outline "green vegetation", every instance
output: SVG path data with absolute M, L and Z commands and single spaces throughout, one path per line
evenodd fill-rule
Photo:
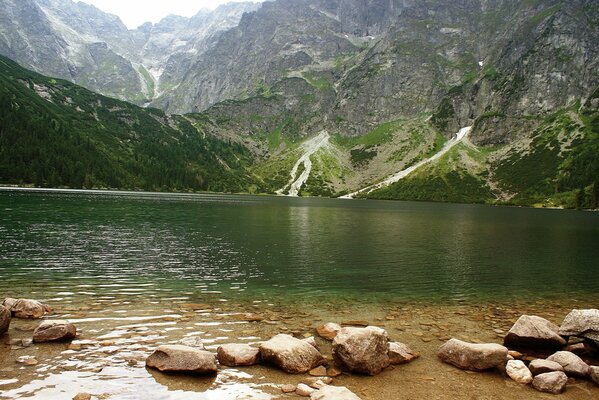
M 330 79 L 323 73 L 319 73 L 315 71 L 308 71 L 302 73 L 302 75 L 308 83 L 318 90 L 326 90 L 331 89 L 333 85 Z
M 397 120 L 395 121 L 387 122 L 380 125 L 375 128 L 367 134 L 362 136 L 357 136 L 351 137 L 338 135 L 334 135 L 332 139 L 337 144 L 346 148 L 352 148 L 360 145 L 368 147 L 369 146 L 377 146 L 391 141 L 393 137 L 393 133 L 399 129 L 405 121 L 402 120 Z

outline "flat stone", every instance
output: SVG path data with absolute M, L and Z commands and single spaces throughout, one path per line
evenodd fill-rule
M 260 360 L 260 350 L 247 344 L 225 344 L 218 347 L 217 352 L 217 357 L 220 364 L 232 367 L 241 366 L 249 366 L 257 364 Z
M 481 371 L 497 367 L 506 363 L 508 352 L 507 348 L 498 344 L 491 343 L 485 344 L 474 344 L 466 342 L 453 338 L 440 347 L 438 351 L 438 356 L 442 361 L 450 364 L 462 369 L 474 371 Z
M 511 360 L 507 362 L 506 369 L 507 374 L 510 378 L 518 383 L 525 384 L 530 384 L 533 380 L 533 376 L 531 372 L 522 361 L 518 360 Z
M 75 395 L 72 400 L 91 400 L 92 396 L 91 394 L 87 393 L 80 393 L 76 395 Z
M 297 387 L 295 393 L 300 396 L 306 397 L 310 397 L 311 394 L 317 390 L 305 384 L 301 383 L 297 385 Z
M 336 377 L 342 374 L 342 371 L 336 367 L 330 367 L 327 371 L 327 375 L 330 377 Z
M 274 364 L 283 370 L 289 373 L 304 373 L 324 363 L 324 359 L 322 355 L 318 350 L 308 343 L 287 334 L 279 334 L 260 345 L 260 353 L 263 360 Z
M 547 358 L 547 360 L 556 362 L 564 368 L 564 372 L 569 376 L 587 378 L 590 373 L 590 369 L 588 365 L 579 357 L 573 353 L 565 351 L 558 351 L 552 355 Z
M 344 370 L 351 372 L 372 375 L 377 374 L 390 365 L 390 359 L 388 353 L 389 348 L 388 343 L 388 335 L 386 331 L 377 327 L 370 326 L 365 328 L 355 328 L 347 327 L 340 330 L 333 341 L 332 352 L 333 358 L 337 364 Z
M 358 396 L 345 387 L 331 386 L 324 386 L 310 395 L 310 400 L 361 400 Z
M 309 371 L 309 374 L 312 376 L 327 376 L 327 372 L 325 367 L 323 366 L 319 366 Z
M 566 340 L 558 334 L 559 327 L 544 318 L 532 315 L 522 315 L 512 327 L 504 338 L 504 343 L 506 346 L 523 348 L 544 348 L 557 349 L 566 345 Z
M 207 351 L 181 345 L 164 345 L 158 347 L 146 360 L 146 366 L 157 369 L 163 372 L 172 372 L 207 375 L 208 374 L 215 374 L 217 370 L 216 356 L 212 353 Z
M 367 321 L 361 320 L 349 320 L 341 323 L 341 326 L 344 327 L 365 327 L 369 326 L 369 323 Z
M 554 394 L 560 394 L 565 390 L 568 378 L 565 373 L 560 371 L 551 372 L 538 375 L 533 379 L 532 386 L 537 390 L 543 392 Z
M 64 341 L 74 339 L 77 334 L 77 330 L 75 326 L 67 321 L 63 320 L 45 320 L 34 330 L 33 337 L 33 342 L 38 343 L 57 341 Z
M 29 299 L 20 299 L 6 298 L 2 304 L 9 309 L 14 317 L 18 318 L 33 319 L 37 319 L 42 318 L 45 314 L 53 311 L 51 307 L 38 301 Z
M 292 393 L 296 391 L 297 387 L 296 385 L 290 384 L 286 384 L 281 386 L 281 391 L 284 393 Z
M 10 310 L 6 307 L 2 305 L 0 305 L 0 335 L 2 335 L 8 331 L 10 324 L 12 315 Z
M 335 323 L 330 322 L 316 328 L 317 334 L 321 337 L 327 340 L 332 341 L 335 337 L 337 334 L 342 328 L 341 326 Z
M 406 345 L 402 343 L 398 342 L 390 342 L 388 345 L 388 354 L 391 364 L 396 365 L 408 363 L 419 357 L 419 354 L 413 351 Z
M 529 363 L 529 368 L 531 372 L 534 376 L 545 373 L 559 371 L 563 372 L 564 370 L 561 364 L 556 362 L 542 359 L 535 359 Z

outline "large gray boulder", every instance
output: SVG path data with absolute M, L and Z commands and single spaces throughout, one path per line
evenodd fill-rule
M 38 301 L 29 299 L 21 299 L 7 298 L 3 301 L 3 305 L 9 309 L 14 317 L 19 318 L 38 319 L 43 317 L 46 313 L 50 313 L 53 311 L 51 307 Z
M 11 314 L 10 310 L 6 307 L 2 305 L 0 305 L 0 335 L 2 335 L 8 331 L 11 320 Z
M 267 341 L 262 343 L 259 348 L 261 357 L 264 361 L 272 363 L 288 373 L 305 373 L 318 366 L 324 364 L 324 359 L 321 353 L 313 346 L 309 343 L 285 334 L 279 334 Z
M 561 364 L 556 362 L 542 359 L 535 359 L 530 362 L 528 367 L 534 376 L 545 373 L 559 371 L 563 372 L 564 370 Z
M 242 366 L 249 366 L 257 364 L 260 359 L 260 350 L 247 344 L 225 344 L 218 347 L 217 352 L 217 358 L 220 364 L 231 367 Z
M 438 352 L 438 356 L 442 361 L 450 364 L 462 369 L 474 371 L 481 371 L 494 368 L 501 365 L 505 365 L 508 353 L 508 349 L 501 345 L 492 343 L 484 344 L 474 344 L 466 342 L 453 338 L 441 346 Z
M 65 320 L 45 320 L 33 331 L 33 342 L 38 343 L 58 341 L 65 341 L 74 339 L 77 334 L 77 328 L 72 324 Z
M 559 351 L 547 358 L 547 360 L 556 362 L 564 368 L 564 372 L 569 376 L 578 377 L 588 377 L 590 373 L 590 369 L 588 365 L 579 357 L 575 354 L 567 351 Z
M 565 336 L 574 336 L 586 338 L 592 340 L 595 344 L 599 345 L 599 309 L 584 309 L 580 310 L 574 309 L 566 316 L 559 329 L 559 334 Z
M 360 400 L 360 398 L 348 389 L 345 387 L 331 386 L 327 385 L 314 392 L 310 394 L 310 399 L 313 400 Z
M 565 373 L 560 371 L 541 374 L 536 376 L 532 382 L 532 386 L 539 391 L 554 394 L 560 394 L 565 390 L 567 381 L 568 379 Z
M 344 370 L 351 372 L 372 375 L 378 374 L 385 368 L 389 366 L 391 361 L 388 354 L 389 348 L 389 344 L 387 332 L 383 329 L 376 327 L 370 326 L 363 328 L 347 327 L 340 330 L 333 340 L 332 353 L 334 361 Z
M 559 327 L 544 318 L 536 316 L 522 315 L 511 328 L 504 339 L 505 346 L 520 348 L 541 348 L 558 349 L 566 345 L 566 340 L 558 334 Z
M 170 372 L 196 374 L 205 375 L 214 374 L 218 371 L 215 353 L 182 345 L 164 345 L 158 347 L 146 360 L 146 366 L 164 372 Z

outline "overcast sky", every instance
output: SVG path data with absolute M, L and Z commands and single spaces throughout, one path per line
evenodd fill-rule
M 157 22 L 164 17 L 170 14 L 179 15 L 189 17 L 195 15 L 199 10 L 204 8 L 213 9 L 219 5 L 235 1 L 244 1 L 242 0 L 80 0 L 86 3 L 91 4 L 104 11 L 113 14 L 118 15 L 128 28 L 132 29 L 137 27 L 145 22 Z M 263 0 L 252 0 L 258 2 Z

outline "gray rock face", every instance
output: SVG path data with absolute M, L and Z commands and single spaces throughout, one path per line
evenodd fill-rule
M 381 328 L 369 326 L 365 328 L 353 328 L 347 327 L 340 330 L 334 339 L 332 349 L 333 358 L 338 365 L 343 369 L 350 372 L 372 375 L 377 374 L 390 365 L 388 337 L 387 332 Z
M 163 372 L 170 372 L 196 374 L 205 375 L 217 373 L 217 369 L 216 357 L 213 353 L 203 350 L 181 345 L 164 345 L 157 348 L 146 360 L 146 366 L 157 369 Z
M 504 344 L 511 347 L 550 348 L 556 349 L 566 345 L 567 341 L 558 334 L 559 327 L 542 317 L 523 315 L 516 322 L 504 338 Z
M 0 335 L 2 335 L 8 331 L 11 320 L 11 313 L 9 309 L 2 305 L 0 305 Z
M 497 367 L 505 364 L 507 360 L 508 350 L 506 347 L 496 344 L 491 343 L 487 344 L 474 344 L 461 341 L 457 339 L 451 339 L 439 348 L 438 353 L 438 357 L 443 361 L 462 369 L 474 371 L 481 371 Z
M 590 369 L 588 365 L 579 357 L 573 353 L 565 351 L 559 351 L 547 358 L 547 360 L 556 362 L 564 368 L 564 372 L 569 376 L 580 377 L 588 377 L 590 373 Z
M 43 322 L 34 330 L 33 337 L 33 342 L 38 343 L 57 341 L 62 341 L 71 340 L 75 338 L 77 334 L 77 330 L 75 326 L 67 321 L 61 320 L 48 320 Z
M 519 383 L 524 384 L 530 384 L 533 380 L 533 376 L 531 372 L 522 361 L 518 360 L 508 360 L 506 367 L 506 372 L 511 379 Z
M 534 388 L 542 392 L 545 392 L 553 394 L 560 394 L 565 390 L 567 381 L 568 378 L 564 372 L 556 371 L 558 372 L 551 372 L 538 375 L 533 379 L 532 385 Z
M 561 364 L 554 361 L 545 360 L 541 359 L 536 359 L 531 361 L 528 367 L 534 376 L 545 373 L 560 371 L 563 373 L 564 369 Z
M 2 304 L 9 309 L 14 317 L 18 318 L 33 319 L 38 319 L 43 317 L 47 312 L 52 312 L 52 308 L 38 301 L 29 299 L 18 299 L 6 298 Z
M 246 344 L 224 344 L 226 345 L 219 346 L 217 350 L 217 358 L 220 364 L 232 367 L 239 366 L 249 366 L 257 364 L 260 359 L 260 351 L 259 349 Z
M 599 309 L 587 309 L 577 310 L 573 310 L 566 316 L 559 329 L 560 335 L 567 336 L 575 336 L 589 339 L 595 342 L 595 344 L 599 345 Z
M 406 345 L 402 343 L 396 342 L 390 342 L 389 345 L 388 355 L 390 360 L 390 363 L 394 365 L 408 363 L 419 357 L 419 354 L 415 352 Z
M 360 400 L 360 398 L 348 389 L 345 387 L 329 386 L 327 385 L 314 392 L 310 394 L 310 399 L 313 400 Z
M 273 363 L 286 372 L 291 373 L 304 373 L 324 363 L 324 357 L 312 345 L 306 342 L 285 334 L 279 334 L 260 345 L 260 354 L 262 359 L 267 362 Z

